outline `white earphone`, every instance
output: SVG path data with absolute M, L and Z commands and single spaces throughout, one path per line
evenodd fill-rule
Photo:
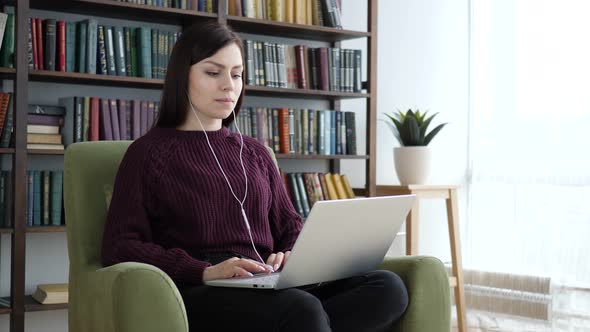
M 258 252 L 255 246 L 252 235 L 251 230 L 247 216 L 245 211 L 243 205 L 247 197 L 248 191 L 248 179 L 242 157 L 242 153 L 244 145 L 244 142 L 242 134 L 236 122 L 235 121 L 235 125 L 240 135 L 241 143 L 239 157 L 243 172 L 245 180 L 245 187 L 244 198 L 241 200 L 237 197 L 214 151 L 208 137 L 207 132 L 204 128 L 202 123 L 195 110 L 191 99 L 189 94 L 187 93 L 188 98 L 191 109 L 201 126 L 205 135 L 208 145 L 216 161 L 218 166 L 221 171 L 230 190 L 232 194 L 240 206 L 243 219 L 251 241 L 252 246 L 259 259 L 262 264 L 266 264 Z M 235 110 L 231 110 L 234 116 L 234 122 L 236 119 Z

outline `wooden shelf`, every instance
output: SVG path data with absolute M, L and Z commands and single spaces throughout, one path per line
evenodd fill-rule
M 28 312 L 44 311 L 57 310 L 67 309 L 68 308 L 68 304 L 40 304 L 29 295 L 27 295 L 24 300 L 25 306 L 25 311 Z
M 1 229 L 0 227 L 0 233 L 5 234 L 3 233 L 7 233 L 9 234 L 13 233 L 13 229 L 11 228 L 2 227 Z
M 32 155 L 64 155 L 65 151 L 66 150 L 56 150 L 36 149 L 28 149 L 27 152 Z
M 258 96 L 285 97 L 307 99 L 337 99 L 360 98 L 369 98 L 369 93 L 343 92 L 305 89 L 297 89 L 277 88 L 262 86 L 254 86 L 248 85 L 246 88 L 246 96 L 252 95 L 253 96 Z
M 154 79 L 134 77 L 107 75 L 67 72 L 40 70 L 31 70 L 29 73 L 29 79 L 33 81 L 59 83 L 82 84 L 137 88 L 162 89 L 164 80 L 160 79 Z
M 328 27 L 288 23 L 257 19 L 245 17 L 233 16 L 227 16 L 227 23 L 237 32 L 245 32 L 249 33 L 301 39 L 334 42 L 350 39 L 370 37 L 372 33 L 358 31 L 346 30 Z
M 15 153 L 15 149 L 13 148 L 0 148 L 0 154 L 13 154 Z
M 16 70 L 12 68 L 10 68 L 0 67 L 0 79 L 14 79 L 16 74 Z
M 276 159 L 295 159 L 318 160 L 324 160 L 345 159 L 368 159 L 368 156 L 364 155 L 313 155 L 293 154 L 276 154 Z
M 28 74 L 31 81 L 78 84 L 97 85 L 136 88 L 162 89 L 165 80 L 134 77 L 92 74 L 70 72 L 66 72 L 39 70 L 33 70 Z M 250 95 L 255 96 L 285 97 L 305 99 L 327 99 L 368 98 L 370 94 L 366 93 L 329 91 L 305 89 L 297 89 L 277 88 L 262 86 L 256 86 L 246 85 L 246 96 Z
M 30 7 L 36 9 L 64 12 L 86 15 L 147 22 L 154 23 L 177 25 L 188 25 L 193 22 L 200 20 L 217 20 L 217 14 L 196 11 L 136 4 L 126 2 L 111 0 L 30 0 Z
M 58 232 L 65 232 L 66 230 L 66 226 L 62 225 L 58 226 L 29 226 L 26 228 L 26 232 L 29 233 L 39 233 Z

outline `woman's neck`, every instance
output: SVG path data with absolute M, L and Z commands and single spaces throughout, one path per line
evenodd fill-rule
M 222 129 L 222 119 L 212 119 L 209 121 L 203 119 L 199 122 L 196 118 L 192 117 L 193 118 L 189 117 L 185 122 L 178 126 L 177 129 L 187 131 L 216 131 Z

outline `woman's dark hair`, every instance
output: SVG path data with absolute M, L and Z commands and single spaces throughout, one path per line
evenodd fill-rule
M 189 103 L 187 95 L 190 67 L 195 64 L 213 55 L 218 51 L 229 44 L 234 43 L 239 47 L 243 58 L 244 52 L 242 40 L 227 25 L 213 21 L 204 23 L 197 23 L 184 30 L 173 48 L 166 74 L 160 105 L 159 115 L 155 127 L 176 127 L 182 124 L 186 118 Z M 235 113 L 238 114 L 241 106 L 245 91 L 245 75 L 242 75 L 242 89 L 235 106 Z M 229 117 L 222 121 L 223 126 L 229 126 L 234 120 L 233 112 Z

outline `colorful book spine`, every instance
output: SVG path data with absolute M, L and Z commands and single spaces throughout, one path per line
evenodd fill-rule
M 62 215 L 62 209 L 63 187 L 63 171 L 50 171 L 51 193 L 50 216 L 50 224 L 56 226 L 61 225 Z

